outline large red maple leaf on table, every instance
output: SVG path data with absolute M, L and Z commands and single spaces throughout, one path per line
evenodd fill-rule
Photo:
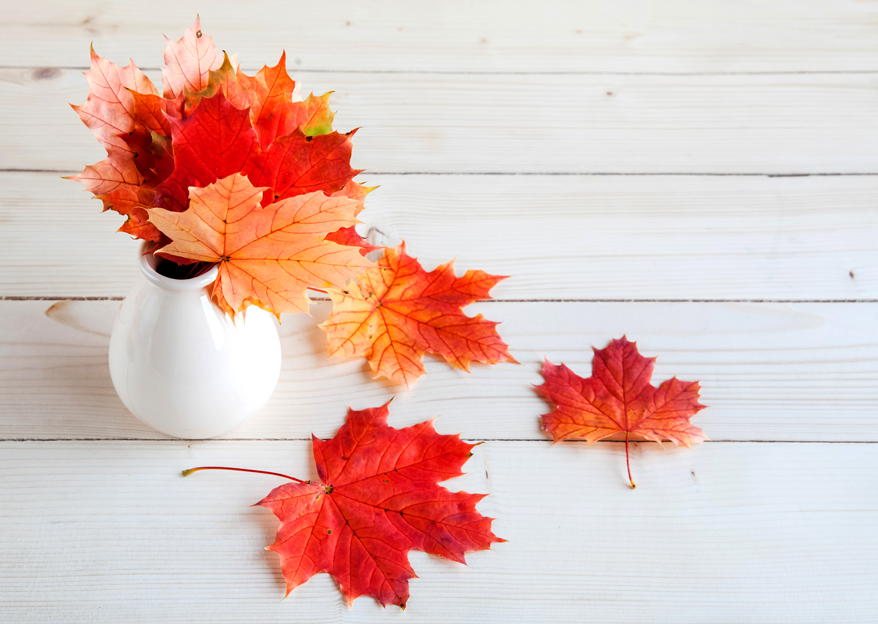
M 630 484 L 635 487 L 631 474 L 628 453 L 629 437 L 637 437 L 658 442 L 668 440 L 687 447 L 707 439 L 702 430 L 690 423 L 689 419 L 705 407 L 698 402 L 700 386 L 698 382 L 685 382 L 674 378 L 662 382 L 658 388 L 651 385 L 655 358 L 645 358 L 639 354 L 636 345 L 624 338 L 611 341 L 606 349 L 594 349 L 592 377 L 581 378 L 564 365 L 553 365 L 547 359 L 541 370 L 546 382 L 535 389 L 555 404 L 556 410 L 542 417 L 544 428 L 556 442 L 571 439 L 585 439 L 589 444 L 617 433 L 625 433 L 626 459 Z
M 492 543 L 504 541 L 491 532 L 492 519 L 481 515 L 474 507 L 485 495 L 449 491 L 437 483 L 459 476 L 475 445 L 464 442 L 456 435 L 440 435 L 429 421 L 399 430 L 387 425 L 388 406 L 348 412 L 347 420 L 335 437 L 324 442 L 312 436 L 314 457 L 320 481 L 307 483 L 289 476 L 292 481 L 271 491 L 259 504 L 271 510 L 281 522 L 275 542 L 269 548 L 279 554 L 288 594 L 320 571 L 332 574 L 350 605 L 359 596 L 370 595 L 383 605 L 394 604 L 404 608 L 409 598 L 408 579 L 416 577 L 407 557 L 412 548 L 465 564 L 465 552 L 489 549 Z M 214 466 L 183 471 L 185 475 Z
M 488 299 L 490 289 L 505 277 L 490 275 L 482 271 L 469 271 L 462 277 L 456 278 L 451 261 L 430 272 L 425 271 L 416 259 L 406 255 L 404 244 L 396 249 L 387 248 L 379 263 L 342 289 L 334 288 L 329 290 L 333 303 L 332 315 L 320 326 L 327 333 L 330 356 L 365 356 L 374 373 L 410 387 L 425 370 L 422 363 L 423 353 L 434 353 L 443 356 L 451 366 L 467 371 L 472 361 L 494 364 L 506 361 L 517 363 L 496 331 L 497 322 L 489 321 L 482 316 L 468 317 L 460 309 L 480 299 Z

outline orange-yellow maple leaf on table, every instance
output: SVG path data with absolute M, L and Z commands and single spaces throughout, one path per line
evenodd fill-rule
M 705 407 L 698 402 L 700 386 L 698 382 L 685 382 L 674 378 L 662 382 L 658 388 L 651 385 L 655 358 L 645 358 L 639 354 L 636 345 L 624 338 L 612 341 L 606 349 L 595 349 L 591 377 L 582 379 L 563 364 L 557 366 L 546 361 L 541 371 L 546 383 L 535 388 L 556 406 L 555 411 L 542 416 L 544 428 L 556 442 L 569 439 L 585 439 L 590 445 L 596 441 L 618 433 L 625 433 L 629 480 L 633 489 L 628 456 L 628 438 L 634 436 L 658 442 L 666 440 L 689 447 L 693 444 L 707 439 L 702 430 L 688 420 Z
M 429 421 L 399 430 L 387 425 L 388 406 L 348 412 L 347 420 L 335 437 L 324 442 L 312 436 L 314 457 L 320 481 L 309 482 L 272 472 L 296 482 L 278 487 L 257 504 L 269 509 L 282 521 L 275 542 L 267 548 L 279 554 L 288 594 L 320 571 L 332 574 L 350 605 L 360 595 L 370 595 L 383 605 L 394 604 L 404 608 L 409 598 L 408 580 L 416 576 L 408 560 L 408 551 L 415 549 L 465 564 L 465 552 L 490 549 L 492 543 L 504 542 L 490 531 L 493 519 L 481 515 L 474 506 L 486 495 L 449 491 L 437 483 L 462 475 L 462 469 L 475 445 L 461 441 L 458 435 L 440 435 Z M 202 467 L 183 471 L 184 476 L 203 469 L 229 469 L 217 467 Z
M 150 222 L 173 241 L 157 252 L 195 261 L 219 263 L 219 273 L 213 288 L 213 295 L 220 307 L 233 315 L 252 303 L 272 313 L 308 311 L 307 288 L 341 287 L 348 280 L 372 266 L 357 249 L 321 239 L 327 234 L 356 224 L 355 214 L 359 205 L 356 200 L 343 197 L 329 197 L 318 191 L 281 200 L 263 207 L 261 201 L 265 188 L 253 186 L 245 176 L 235 173 L 203 188 L 190 188 L 190 206 L 184 213 L 155 208 L 149 211 Z
M 422 361 L 423 353 L 441 354 L 454 367 L 467 370 L 470 362 L 475 361 L 492 364 L 506 361 L 517 363 L 496 331 L 498 323 L 487 320 L 480 314 L 475 317 L 467 317 L 460 309 L 476 300 L 489 298 L 489 290 L 504 277 L 493 276 L 481 271 L 470 270 L 462 278 L 455 277 L 451 261 L 430 272 L 425 271 L 416 259 L 406 255 L 404 244 L 396 249 L 387 248 L 378 265 L 368 270 L 346 288 L 329 289 L 334 311 L 320 327 L 327 333 L 330 356 L 362 356 L 367 358 L 376 377 L 381 375 L 408 387 L 424 372 Z

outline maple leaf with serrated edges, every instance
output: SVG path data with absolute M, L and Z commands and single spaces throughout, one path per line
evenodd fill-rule
M 191 115 L 184 119 L 169 118 L 175 167 L 172 174 L 156 188 L 155 206 L 176 211 L 185 210 L 188 204 L 189 187 L 205 187 L 219 179 L 243 170 L 249 160 L 258 150 L 255 133 L 251 127 L 248 112 L 237 108 L 221 92 L 212 97 L 202 99 Z
M 185 30 L 183 37 L 176 42 L 165 37 L 167 44 L 164 54 L 163 83 L 165 98 L 171 99 L 181 94 L 185 88 L 193 92 L 200 91 L 208 86 L 209 71 L 219 68 L 224 58 L 217 51 L 211 36 L 206 36 L 201 32 L 200 17 L 197 17 L 193 27 Z
M 212 292 L 220 307 L 233 315 L 252 303 L 276 315 L 285 312 L 308 312 L 306 289 L 340 286 L 372 265 L 356 249 L 322 239 L 327 234 L 358 223 L 354 216 L 359 202 L 345 197 L 330 198 L 320 191 L 281 200 L 263 207 L 260 202 L 265 189 L 253 186 L 245 176 L 235 173 L 203 188 L 190 188 L 190 208 L 183 213 L 156 208 L 149 211 L 150 222 L 173 241 L 156 253 L 197 261 L 219 264 L 218 276 Z
M 469 362 L 497 363 L 506 361 L 517 363 L 496 331 L 496 322 L 488 321 L 480 314 L 475 317 L 467 317 L 460 309 L 479 299 L 487 299 L 491 288 L 504 277 L 489 275 L 481 271 L 469 271 L 462 277 L 456 278 L 451 261 L 427 273 L 415 259 L 406 255 L 404 243 L 397 250 L 387 248 L 378 265 L 368 270 L 344 289 L 334 288 L 329 290 L 333 303 L 333 310 L 329 318 L 320 327 L 327 333 L 330 356 L 365 356 L 376 376 L 384 376 L 408 387 L 424 372 L 422 361 L 423 354 L 428 352 L 442 355 L 450 365 L 468 371 Z
M 157 94 L 156 89 L 145 75 L 131 62 L 124 69 L 96 54 L 92 46 L 90 70 L 85 75 L 90 88 L 89 96 L 83 105 L 70 105 L 107 151 L 107 159 L 86 167 L 83 172 L 69 178 L 83 183 L 87 189 L 97 195 L 110 193 L 124 186 L 139 185 L 143 180 L 134 162 L 137 149 L 129 144 L 126 138 L 135 131 L 137 125 L 136 104 L 132 91 L 141 91 L 145 94 Z
M 66 178 L 81 182 L 85 185 L 86 189 L 96 195 L 100 195 L 110 193 L 122 187 L 131 185 L 138 186 L 142 179 L 132 159 L 126 155 L 120 156 L 113 155 L 93 165 L 89 165 L 79 174 Z
M 313 453 L 320 482 L 306 482 L 279 474 L 295 482 L 278 487 L 257 504 L 270 509 L 281 522 L 275 542 L 267 548 L 279 554 L 288 594 L 320 571 L 332 574 L 350 605 L 359 596 L 370 595 L 383 605 L 394 604 L 404 608 L 409 598 L 408 579 L 417 577 L 408 560 L 408 551 L 415 549 L 465 564 L 465 552 L 490 549 L 492 543 L 505 542 L 490 531 L 493 519 L 481 515 L 474 506 L 487 495 L 451 492 L 437 483 L 462 475 L 462 468 L 476 445 L 463 442 L 458 436 L 437 434 L 431 420 L 401 430 L 387 426 L 388 404 L 381 407 L 348 412 L 347 420 L 333 439 L 322 441 L 312 435 Z M 199 470 L 224 468 L 208 467 L 183 471 L 184 476 Z
M 592 376 L 584 379 L 578 376 L 563 364 L 556 366 L 546 360 L 541 372 L 546 382 L 535 389 L 557 406 L 554 411 L 543 416 L 543 426 L 556 442 L 569 439 L 585 439 L 590 445 L 596 441 L 618 433 L 625 433 L 626 453 L 629 480 L 633 489 L 628 453 L 628 442 L 631 435 L 658 442 L 666 440 L 689 447 L 693 444 L 707 439 L 702 430 L 690 423 L 689 419 L 705 407 L 698 402 L 700 386 L 698 382 L 684 382 L 674 378 L 662 382 L 658 388 L 651 385 L 655 358 L 645 358 L 639 354 L 636 345 L 624 338 L 613 340 L 605 350 L 594 349 Z
M 292 99 L 296 85 L 286 72 L 286 57 L 284 52 L 275 67 L 264 66 L 250 82 L 251 103 L 250 110 L 252 124 L 262 146 L 267 147 L 277 138 L 286 135 L 297 127 L 292 107 Z
M 219 67 L 210 71 L 208 75 L 207 84 L 202 90 L 193 92 L 188 87 L 184 86 L 181 94 L 172 100 L 163 100 L 172 104 L 166 106 L 167 115 L 179 118 L 186 118 L 198 105 L 205 98 L 210 98 L 221 92 L 235 108 L 242 110 L 250 110 L 253 86 L 259 81 L 248 77 L 235 66 L 227 54 L 223 51 L 223 62 Z
M 146 94 L 157 94 L 157 91 L 149 79 L 131 61 L 127 67 L 122 68 L 102 57 L 98 56 L 92 46 L 91 51 L 91 67 L 85 75 L 91 91 L 84 105 L 71 105 L 85 124 L 92 130 L 99 142 L 112 154 L 113 150 L 131 154 L 132 150 L 121 137 L 134 129 L 135 119 L 135 101 L 130 91 L 137 91 Z
M 343 189 L 361 171 L 350 168 L 353 131 L 343 134 L 336 132 L 315 136 L 308 136 L 300 129 L 296 129 L 289 134 L 274 141 L 268 149 L 252 156 L 242 170 L 255 184 L 268 187 L 263 203 L 267 204 L 272 201 L 318 190 L 331 194 Z
M 266 187 L 263 201 L 265 205 L 274 201 L 320 190 L 331 194 L 343 189 L 360 172 L 350 167 L 352 133 L 340 134 L 336 132 L 312 137 L 305 134 L 299 129 L 273 142 L 266 152 L 261 149 L 247 110 L 237 109 L 220 90 L 215 96 L 204 98 L 187 118 L 169 118 L 175 164 L 173 172 L 157 189 L 156 206 L 181 212 L 188 205 L 188 188 L 192 186 L 203 187 L 234 172 L 240 172 L 258 186 Z

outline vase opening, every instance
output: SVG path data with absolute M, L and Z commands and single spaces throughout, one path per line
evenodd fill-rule
M 187 265 L 181 265 L 167 259 L 158 257 L 158 262 L 155 268 L 156 272 L 161 275 L 176 280 L 186 280 L 196 278 L 210 270 L 216 263 L 198 262 Z
M 152 283 L 168 290 L 181 291 L 197 291 L 215 282 L 218 272 L 217 264 L 199 263 L 191 265 L 179 265 L 154 254 L 149 251 L 145 243 L 141 248 L 140 263 L 141 269 L 146 278 Z

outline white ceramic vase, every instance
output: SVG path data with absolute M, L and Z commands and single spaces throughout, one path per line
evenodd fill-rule
M 144 278 L 123 303 L 112 332 L 109 351 L 110 372 L 115 389 L 125 406 L 145 424 L 163 433 L 180 438 L 208 438 L 223 434 L 235 428 L 262 407 L 275 388 L 280 372 L 281 352 L 275 319 L 272 315 L 254 306 L 248 307 L 245 320 L 239 315 L 234 324 L 212 301 L 207 287 L 216 279 L 216 267 L 198 277 L 182 280 L 161 276 L 155 269 L 160 259 L 150 253 L 139 258 Z

